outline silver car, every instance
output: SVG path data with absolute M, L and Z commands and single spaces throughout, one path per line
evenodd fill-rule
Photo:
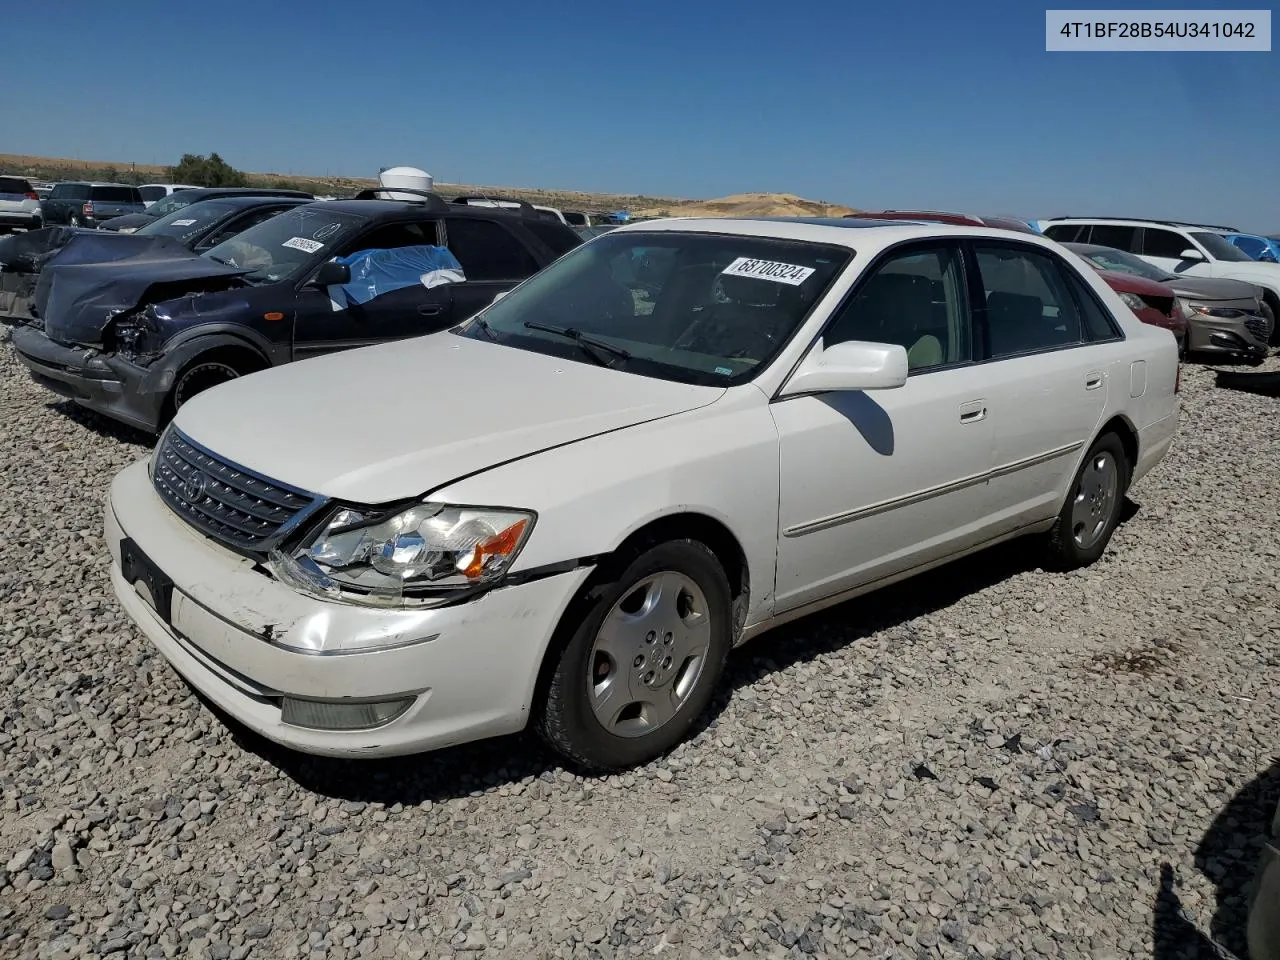
M 0 174 L 0 234 L 14 228 L 35 229 L 42 225 L 40 201 L 30 182 L 25 178 Z
M 1165 284 L 1173 289 L 1179 306 L 1189 322 L 1187 353 L 1221 356 L 1256 361 L 1265 357 L 1275 321 L 1271 308 L 1263 301 L 1261 288 L 1243 281 L 1171 274 L 1130 253 L 1102 245 L 1066 242 L 1063 246 L 1105 270 L 1129 274 Z

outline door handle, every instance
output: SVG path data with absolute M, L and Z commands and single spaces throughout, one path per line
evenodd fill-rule
M 1104 382 L 1104 374 L 1099 371 L 1093 371 L 1086 375 L 1085 382 L 1085 390 L 1097 390 Z
M 443 307 L 439 304 L 423 304 L 416 309 L 419 315 L 426 316 L 437 316 L 443 312 Z
M 980 421 L 985 418 L 987 411 L 985 404 L 985 400 L 976 400 L 959 405 L 959 418 L 961 423 L 971 423 Z

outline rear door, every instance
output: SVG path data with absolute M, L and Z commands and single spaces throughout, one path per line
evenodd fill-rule
M 452 325 L 453 303 L 448 284 L 430 288 L 419 283 L 385 293 L 366 302 L 336 305 L 329 291 L 306 285 L 298 293 L 298 306 L 295 325 L 294 352 L 295 359 L 435 332 Z M 421 245 L 440 245 L 439 223 L 433 220 L 385 222 L 335 250 L 334 256 L 339 257 L 370 249 L 390 249 Z
M 1063 259 L 1042 248 L 1005 241 L 973 241 L 971 245 L 973 307 L 983 332 L 986 394 L 993 431 L 993 470 L 984 510 L 992 516 L 992 534 L 1003 534 L 1056 515 L 1085 447 L 1092 442 L 1105 409 L 1109 389 L 1126 389 L 1128 382 L 1117 365 L 1122 363 L 1123 338 L 1099 299 Z
M 539 269 L 539 263 L 523 242 L 501 222 L 473 217 L 446 216 L 444 221 L 446 244 L 464 270 L 465 282 L 448 285 L 453 323 L 462 322 L 492 302 L 498 293 L 509 290 Z

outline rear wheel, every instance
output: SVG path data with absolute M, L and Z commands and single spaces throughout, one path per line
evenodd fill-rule
M 1122 442 L 1116 434 L 1108 432 L 1098 438 L 1090 449 L 1073 481 L 1070 493 L 1057 520 L 1047 537 L 1047 563 L 1055 569 L 1068 570 L 1092 564 L 1102 555 L 1118 523 L 1132 469 Z
M 552 655 L 556 657 L 538 724 L 541 734 L 555 750 L 585 769 L 598 771 L 624 769 L 651 761 L 679 743 L 711 700 L 732 643 L 731 593 L 725 572 L 714 554 L 700 542 L 686 540 L 661 543 L 636 556 L 614 580 L 597 585 L 566 613 L 568 642 Z
M 76 214 L 71 214 L 68 220 L 68 224 L 73 227 L 79 227 L 83 224 L 81 218 Z

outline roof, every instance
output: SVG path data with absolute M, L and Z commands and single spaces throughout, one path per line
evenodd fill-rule
M 217 203 L 237 209 L 246 209 L 261 205 L 285 203 L 300 205 L 316 202 L 306 197 L 252 194 L 247 195 L 238 194 L 229 196 L 214 196 L 193 200 L 191 204 L 206 203 Z
M 416 214 L 434 217 L 444 215 L 490 219 L 495 216 L 517 220 L 529 219 L 518 208 L 483 206 L 461 203 L 446 203 L 446 210 L 424 202 L 388 199 L 340 199 L 328 201 L 314 201 L 323 204 L 325 208 L 360 216 L 373 218 L 391 214 L 406 215 Z M 548 223 L 552 221 L 539 219 L 539 222 Z M 384 188 L 394 193 L 396 188 Z
M 1053 248 L 1057 245 L 1039 235 L 979 226 L 963 226 L 934 222 L 848 218 L 810 218 L 766 217 L 762 218 L 672 218 L 648 221 L 620 226 L 614 233 L 627 233 L 653 231 L 680 231 L 724 233 L 833 244 L 850 247 L 859 246 L 878 248 L 918 237 L 987 237 L 1006 240 L 1015 239 Z
M 241 187 L 189 187 L 174 191 L 175 193 L 192 194 L 202 194 L 226 196 L 291 196 L 309 198 L 313 195 L 300 191 L 288 189 Z
M 1175 221 L 1126 217 L 1062 217 L 1042 218 L 1041 222 L 1048 224 L 1062 223 L 1071 224 L 1099 224 L 1140 227 L 1148 226 L 1164 228 L 1208 231 L 1215 232 L 1235 232 L 1235 228 L 1231 227 Z

